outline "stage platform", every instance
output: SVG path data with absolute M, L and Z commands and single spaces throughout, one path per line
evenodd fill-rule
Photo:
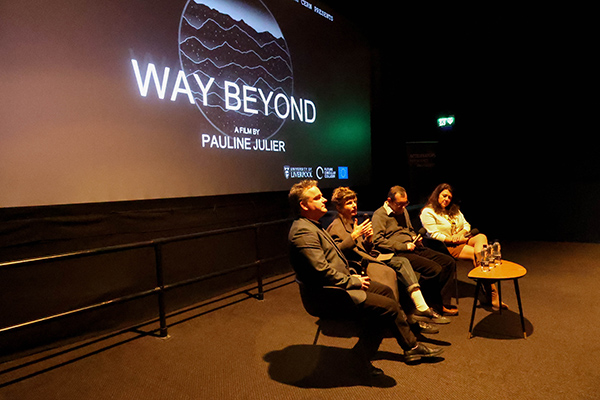
M 282 275 L 268 279 L 264 301 L 257 300 L 242 290 L 220 296 L 169 316 L 169 339 L 156 337 L 158 324 L 152 323 L 140 329 L 78 343 L 0 364 L 0 400 L 129 399 L 133 400 L 206 399 L 326 399 L 330 400 L 375 399 L 494 399 L 595 399 L 600 397 L 600 310 L 596 298 L 600 285 L 600 244 L 532 242 L 507 242 L 503 244 L 503 257 L 525 266 L 528 272 L 520 281 L 527 340 L 523 338 L 514 291 L 510 282 L 503 283 L 503 299 L 511 309 L 500 314 L 489 309 L 477 309 L 472 340 L 467 335 L 475 285 L 467 276 L 470 264 L 459 262 L 460 313 L 436 335 L 429 335 L 429 342 L 445 348 L 442 360 L 406 366 L 401 360 L 401 351 L 393 339 L 385 339 L 374 364 L 384 370 L 385 376 L 371 382 L 362 379 L 353 367 L 350 349 L 357 340 L 321 336 L 318 345 L 311 345 L 316 330 L 315 319 L 303 310 L 293 275 Z

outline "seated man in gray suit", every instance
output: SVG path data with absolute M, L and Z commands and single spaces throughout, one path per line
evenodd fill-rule
M 451 279 L 456 269 L 456 262 L 451 256 L 437 252 L 424 246 L 412 226 L 406 206 L 409 204 L 406 190 L 399 186 L 393 186 L 389 191 L 387 199 L 382 206 L 375 211 L 372 218 L 373 242 L 378 251 L 397 255 L 407 258 L 410 262 L 414 270 L 420 273 L 421 288 L 429 304 L 436 308 L 438 314 L 457 315 L 458 309 L 450 307 L 450 297 Z
M 364 322 L 359 340 L 355 348 L 363 358 L 369 374 L 374 375 L 382 374 L 381 370 L 373 366 L 370 361 L 376 353 L 383 338 L 383 331 L 388 328 L 404 352 L 404 361 L 411 362 L 426 357 L 437 357 L 443 352 L 441 348 L 430 348 L 418 342 L 407 323 L 405 315 L 389 287 L 373 281 L 367 276 L 361 276 L 350 271 L 348 261 L 329 234 L 323 230 L 318 220 L 327 213 L 326 201 L 314 180 L 306 180 L 294 185 L 289 192 L 290 203 L 298 218 L 293 222 L 288 237 L 290 244 L 290 260 L 299 281 L 309 290 L 317 290 L 325 286 L 335 286 L 346 290 L 357 306 L 360 319 Z M 327 304 L 321 305 L 326 308 Z

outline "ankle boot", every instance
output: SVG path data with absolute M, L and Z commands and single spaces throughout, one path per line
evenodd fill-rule
M 500 304 L 498 292 L 497 288 L 495 284 L 491 284 L 490 287 L 490 297 L 491 295 L 490 301 L 493 310 L 499 310 L 500 308 Z M 508 309 L 508 307 L 503 301 L 502 304 L 502 309 Z

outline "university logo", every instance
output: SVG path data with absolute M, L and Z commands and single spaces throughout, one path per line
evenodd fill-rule
M 284 175 L 286 179 L 292 179 L 296 178 L 303 179 L 313 179 L 313 167 L 292 167 L 288 165 L 284 165 Z

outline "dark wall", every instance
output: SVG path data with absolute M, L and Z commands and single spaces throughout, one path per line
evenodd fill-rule
M 0 261 L 4 262 L 156 239 L 275 221 L 279 222 L 254 228 L 166 244 L 161 247 L 165 286 L 247 265 L 259 259 L 267 260 L 260 266 L 264 277 L 291 271 L 287 259 L 287 233 L 290 224 L 286 193 L 276 192 L 241 195 L 115 203 L 71 205 L 7 209 L 0 210 Z M 0 329 L 121 297 L 151 290 L 157 286 L 155 254 L 151 247 L 68 260 L 58 260 L 21 266 L 0 266 Z M 52 321 L 0 333 L 0 358 L 13 357 L 27 351 L 82 337 L 129 327 L 158 318 L 158 301 L 155 294 L 145 297 Z M 256 281 L 256 268 L 252 267 L 167 291 L 165 299 L 166 311 L 171 312 Z
M 268 221 L 290 217 L 287 201 L 287 193 L 279 192 L 237 195 L 106 203 L 65 205 L 0 209 L 0 244 L 0 262 L 28 257 L 68 252 L 90 248 L 121 244 L 204 231 Z
M 600 215 L 600 203 L 595 200 L 600 187 L 600 178 L 595 141 L 594 74 L 592 23 L 584 10 L 565 7 L 530 10 L 521 6 L 518 10 L 491 4 L 464 9 L 453 4 L 417 11 L 399 5 L 386 7 L 386 13 L 371 8 L 372 15 L 364 15 L 369 9 L 361 9 L 362 19 L 373 21 L 366 31 L 371 34 L 377 66 L 373 116 L 374 187 L 379 188 L 399 184 L 407 187 L 412 204 L 424 201 L 438 183 L 447 182 L 456 186 L 466 218 L 493 237 L 539 240 L 599 242 L 600 234 L 594 223 Z M 414 141 L 435 142 L 434 167 L 412 166 L 407 154 Z M 455 114 L 456 126 L 450 131 L 440 131 L 434 124 L 439 115 Z

